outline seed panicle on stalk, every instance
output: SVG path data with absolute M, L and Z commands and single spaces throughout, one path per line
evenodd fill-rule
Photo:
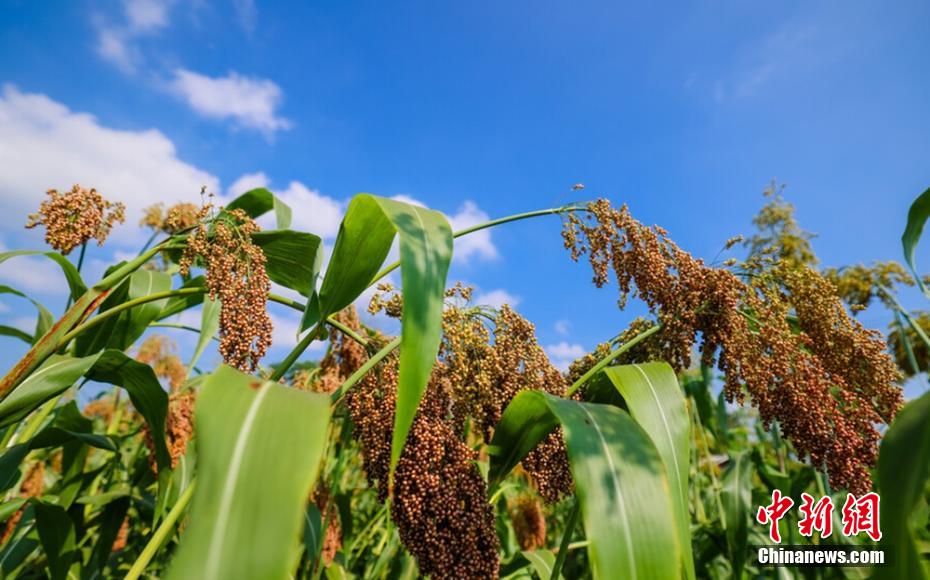
M 608 283 L 611 273 L 619 286 L 621 307 L 632 292 L 644 301 L 663 327 L 654 337 L 666 360 L 679 371 L 689 366 L 693 347 L 698 344 L 703 362 L 724 371 L 726 399 L 743 403 L 747 393 L 767 429 L 777 420 L 784 435 L 793 442 L 800 456 L 809 456 L 813 465 L 825 465 L 833 486 L 861 494 L 871 486 L 869 470 L 877 461 L 878 423 L 890 421 L 902 403 L 899 374 L 878 333 L 866 330 L 848 315 L 831 284 L 806 264 L 811 263 L 805 244 L 809 237 L 798 234 L 789 255 L 798 259 L 773 260 L 756 269 L 745 283 L 728 270 L 712 268 L 680 249 L 659 226 L 647 227 L 632 218 L 625 206 L 615 210 L 606 199 L 590 203 L 587 216 L 569 215 L 563 230 L 564 243 L 574 260 L 587 253 L 598 288 Z M 795 312 L 800 327 L 796 331 L 789 319 Z
M 66 256 L 76 247 L 84 244 L 91 239 L 96 239 L 99 245 L 103 245 L 114 225 L 125 221 L 125 205 L 119 202 L 112 202 L 105 199 L 93 188 L 88 190 L 75 184 L 70 191 L 62 193 L 54 189 L 46 191 L 48 198 L 41 203 L 38 212 L 28 216 L 27 229 L 31 229 L 44 224 L 46 243 Z

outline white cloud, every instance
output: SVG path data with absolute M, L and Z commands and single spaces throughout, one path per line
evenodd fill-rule
M 566 336 L 570 331 L 571 325 L 570 321 L 562 319 L 555 322 L 554 327 L 555 331 L 562 336 Z
M 184 69 L 177 69 L 169 88 L 177 96 L 183 100 L 196 112 L 206 117 L 216 119 L 231 119 L 242 127 L 259 130 L 270 136 L 276 131 L 291 128 L 291 121 L 277 115 L 277 109 L 283 97 L 280 87 L 271 80 L 243 76 L 231 71 L 226 77 L 211 77 Z
M 520 297 L 511 294 L 503 289 L 496 289 L 486 292 L 481 292 L 476 295 L 473 300 L 474 304 L 490 306 L 494 308 L 499 308 L 505 304 L 515 307 L 520 303 Z
M 143 59 L 136 45 L 139 38 L 155 34 L 170 25 L 169 12 L 175 0 L 122 0 L 123 14 L 122 22 L 116 23 L 110 19 L 97 18 L 96 26 L 98 35 L 97 42 L 97 52 L 105 60 L 110 62 L 126 73 L 134 73 Z
M 0 280 L 18 290 L 28 293 L 40 293 L 44 295 L 65 296 L 68 292 L 68 287 L 60 267 L 46 257 L 30 256 L 19 256 L 10 259 L 0 264 Z
M 299 315 L 295 314 L 282 315 L 273 313 L 270 315 L 273 325 L 272 346 L 276 348 L 281 348 L 287 350 L 292 349 L 298 343 L 297 333 L 299 326 Z M 314 341 L 308 348 L 306 352 L 319 353 L 325 350 L 326 343 L 322 341 Z
M 285 190 L 276 192 L 279 198 L 291 207 L 293 216 L 293 228 L 299 230 L 313 233 L 326 240 L 336 239 L 344 210 L 343 204 L 335 199 L 321 194 L 318 190 L 310 189 L 298 181 L 292 181 Z
M 563 371 L 567 370 L 570 364 L 580 357 L 584 356 L 587 352 L 582 345 L 575 343 L 570 343 L 563 341 L 556 344 L 550 345 L 544 348 L 554 366 Z
M 490 229 L 483 229 L 455 239 L 454 258 L 466 262 L 470 260 L 473 255 L 488 260 L 496 259 L 499 255 L 497 249 L 492 240 Z M 449 222 L 454 232 L 488 221 L 490 217 L 473 202 L 467 199 L 456 214 L 449 216 Z
M 268 188 L 270 184 L 270 180 L 264 172 L 257 172 L 255 173 L 245 174 L 240 177 L 229 186 L 226 191 L 228 197 L 233 198 L 241 194 L 256 188 Z
M 0 225 L 19 228 L 24 224 L 26 214 L 36 209 L 48 188 L 65 189 L 76 183 L 96 188 L 108 199 L 125 202 L 127 209 L 126 224 L 114 228 L 112 241 L 136 244 L 143 234 L 136 226 L 143 208 L 157 201 L 173 202 L 186 199 L 196 199 L 203 184 L 213 191 L 220 189 L 218 178 L 179 159 L 174 144 L 162 133 L 154 129 L 136 131 L 107 128 L 90 114 L 74 112 L 44 95 L 24 93 L 6 84 L 0 97 L 0 198 L 4 211 L 0 219 Z

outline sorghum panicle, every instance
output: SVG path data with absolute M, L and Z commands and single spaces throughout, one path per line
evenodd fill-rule
M 843 308 L 833 285 L 804 264 L 810 262 L 802 242 L 791 250 L 796 260 L 757 262 L 754 275 L 745 283 L 728 270 L 709 267 L 676 246 L 659 226 L 649 228 L 632 218 L 625 206 L 617 211 L 604 199 L 589 204 L 587 217 L 569 216 L 562 234 L 574 260 L 587 252 L 597 287 L 608 283 L 611 272 L 619 286 L 621 307 L 631 292 L 643 300 L 663 326 L 655 336 L 666 361 L 678 370 L 689 367 L 692 349 L 698 343 L 703 362 L 717 365 L 724 374 L 726 399 L 743 403 L 747 391 L 766 428 L 777 421 L 800 455 L 809 456 L 814 466 L 825 466 L 833 485 L 860 494 L 871 487 L 869 469 L 876 461 L 878 434 L 875 423 L 890 421 L 901 404 L 900 377 L 878 334 L 864 329 Z M 788 318 L 795 312 L 801 328 L 796 332 Z M 808 238 L 797 236 L 796 243 Z
M 201 259 L 206 268 L 206 283 L 210 300 L 221 300 L 220 325 L 220 352 L 225 362 L 245 372 L 253 372 L 271 344 L 272 323 L 266 307 L 271 284 L 265 268 L 266 258 L 261 248 L 253 243 L 251 235 L 259 231 L 259 227 L 242 209 L 222 210 L 210 228 L 203 220 L 196 226 L 190 235 L 180 262 L 181 273 L 186 276 L 197 259 Z
M 526 494 L 518 497 L 509 507 L 510 515 L 517 540 L 521 550 L 533 551 L 546 545 L 546 522 L 540 502 L 533 496 Z
M 69 254 L 74 248 L 83 244 L 92 238 L 96 239 L 99 245 L 103 244 L 115 224 L 125 222 L 125 208 L 122 203 L 105 200 L 95 189 L 85 189 L 75 184 L 70 191 L 61 193 L 54 189 L 47 190 L 48 199 L 42 202 L 37 213 L 28 215 L 29 220 L 25 227 L 31 229 L 41 224 L 45 226 L 45 241 L 53 248 L 65 255 Z

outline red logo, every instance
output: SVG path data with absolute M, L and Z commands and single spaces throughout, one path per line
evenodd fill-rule
M 880 499 L 877 493 L 871 492 L 857 498 L 852 494 L 848 494 L 841 510 L 842 526 L 842 534 L 847 537 L 854 536 L 864 532 L 874 541 L 879 541 L 883 537 L 880 529 L 879 512 Z M 807 493 L 801 493 L 802 502 L 798 507 L 800 514 L 798 524 L 799 533 L 806 537 L 812 537 L 815 530 L 819 533 L 821 538 L 827 538 L 832 534 L 834 506 L 832 499 L 825 495 L 815 502 L 815 498 Z M 759 507 L 756 516 L 757 523 L 769 526 L 769 535 L 774 544 L 780 543 L 781 539 L 778 524 L 794 505 L 793 499 L 784 495 L 777 489 L 772 491 L 772 502 L 768 505 Z

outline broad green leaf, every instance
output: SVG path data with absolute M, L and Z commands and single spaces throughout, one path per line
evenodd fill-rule
M 673 492 L 673 502 L 680 538 L 685 576 L 693 579 L 695 575 L 691 551 L 690 520 L 688 501 L 691 428 L 687 404 L 674 372 L 668 364 L 663 362 L 608 367 L 603 371 L 623 398 L 630 413 L 636 421 L 650 436 L 664 462 Z
M 752 471 L 753 463 L 750 458 L 744 451 L 731 456 L 729 464 L 723 474 L 721 480 L 722 489 L 721 498 L 725 514 L 726 524 L 726 537 L 733 571 L 739 570 L 741 578 L 748 549 L 748 526 L 751 515 L 752 489 Z
M 205 380 L 195 411 L 198 480 L 188 525 L 181 539 L 180 546 L 167 574 L 168 578 L 232 579 L 237 578 L 289 578 L 291 557 L 298 539 L 307 498 L 317 474 L 324 449 L 330 410 L 328 397 L 292 389 L 242 373 L 223 365 Z
M 321 265 L 321 239 L 314 234 L 287 230 L 274 230 L 252 234 L 252 241 L 261 248 L 267 259 L 266 268 L 269 278 L 274 282 L 298 292 L 302 295 L 308 297 L 313 293 Z
M 135 409 L 142 415 L 149 427 L 155 449 L 155 455 L 160 471 L 171 471 L 171 459 L 165 440 L 165 428 L 168 406 L 168 396 L 159 382 L 152 368 L 127 356 L 122 351 L 108 350 L 101 354 L 96 362 L 86 374 L 89 379 L 118 386 L 126 390 Z
M 540 580 L 549 580 L 556 560 L 555 554 L 548 550 L 539 549 L 531 551 L 525 550 L 520 552 L 530 563 Z
M 902 243 L 905 260 L 913 273 L 918 284 L 924 294 L 930 297 L 930 292 L 925 285 L 915 263 L 915 251 L 927 220 L 930 215 L 930 187 L 914 200 L 909 210 L 907 223 L 902 236 Z
M 930 577 L 930 573 L 916 543 L 916 531 L 926 526 L 926 521 L 915 521 L 913 513 L 921 501 L 930 479 L 930 392 L 910 402 L 900 411 L 887 431 L 880 445 L 878 464 L 878 487 L 881 497 L 880 524 L 883 535 L 880 543 L 890 550 L 895 550 L 893 567 L 880 567 L 873 570 L 876 578 L 902 578 L 917 579 Z
M 167 303 L 166 299 L 143 304 L 127 310 L 84 332 L 76 338 L 76 354 L 84 356 L 108 348 L 123 350 L 132 345 L 147 329 L 149 324 L 157 319 Z M 168 273 L 145 270 L 137 270 L 125 281 L 112 291 L 101 306 L 100 311 L 103 312 L 128 301 L 167 291 L 171 289 L 171 277 Z
M 57 252 L 33 250 L 17 250 L 0 253 L 0 264 L 13 257 L 32 255 L 40 255 L 52 260 L 62 269 L 68 283 L 72 298 L 76 300 L 80 296 L 86 292 L 87 288 L 80 275 L 76 267 L 64 256 Z
M 84 569 L 82 576 L 87 578 L 102 577 L 101 570 L 105 567 L 110 556 L 122 525 L 126 517 L 130 503 L 130 497 L 122 497 L 106 504 L 99 518 L 99 526 L 93 551 L 87 565 Z
M 675 578 L 681 576 L 681 549 L 670 487 L 664 463 L 649 436 L 627 412 L 613 406 L 564 399 L 538 391 L 522 391 L 512 400 L 495 429 L 491 444 L 491 481 L 498 481 L 556 426 L 561 425 L 583 518 L 592 570 L 596 578 Z
M 62 355 L 52 355 L 24 381 L 0 402 L 0 427 L 12 424 L 20 420 L 44 402 L 56 396 L 74 384 L 97 361 L 98 355 L 79 358 Z
M 39 502 L 35 502 L 34 506 L 36 518 L 36 526 L 43 550 L 46 556 L 51 580 L 59 580 L 67 578 L 72 562 L 77 554 L 75 546 L 75 534 L 74 525 L 66 510 L 62 506 Z
M 302 323 L 302 330 L 351 304 L 372 282 L 387 256 L 396 232 L 400 239 L 400 256 L 403 302 L 399 376 L 391 459 L 391 473 L 398 460 L 432 369 L 439 348 L 444 291 L 449 264 L 452 256 L 452 232 L 447 220 L 441 213 L 418 206 L 361 193 L 352 199 L 340 228 L 329 265 L 318 295 L 317 312 L 309 307 Z
M 226 206 L 226 210 L 243 209 L 251 218 L 257 218 L 274 209 L 278 229 L 286 229 L 290 227 L 292 214 L 291 209 L 275 195 L 265 188 L 256 188 L 240 195 Z M 312 211 L 312 208 L 305 208 L 304 211 Z
M 204 301 L 201 314 L 201 325 L 197 343 L 188 365 L 188 373 L 193 369 L 208 344 L 217 334 L 219 327 L 219 319 L 221 308 L 221 304 L 220 300 L 212 300 L 207 297 Z

